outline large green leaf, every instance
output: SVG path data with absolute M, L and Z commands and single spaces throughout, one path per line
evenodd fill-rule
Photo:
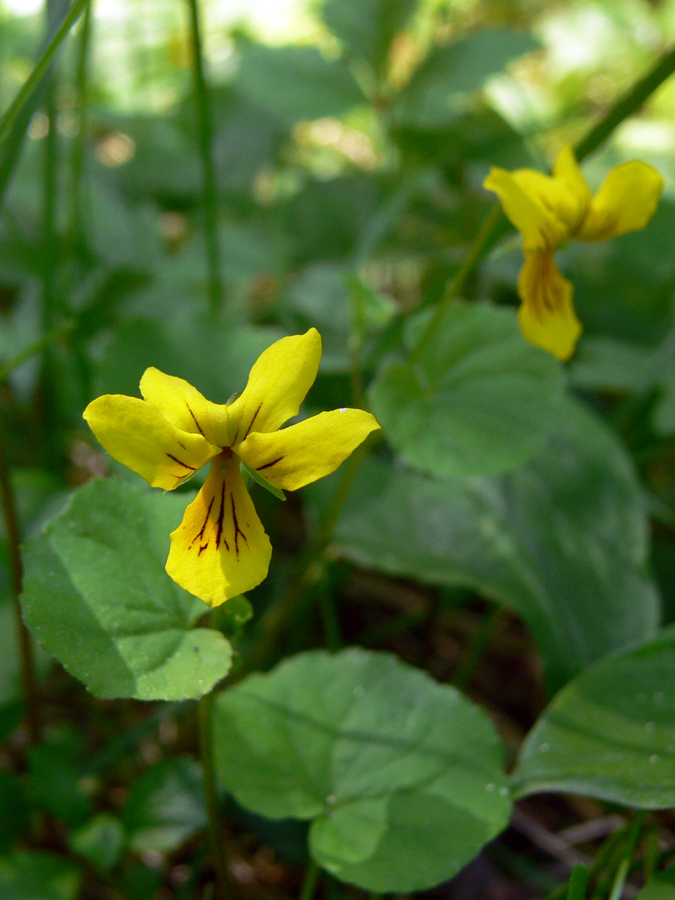
M 456 303 L 450 307 L 416 362 L 392 363 L 382 369 L 371 390 L 372 407 L 388 439 L 405 460 L 415 467 L 438 476 L 492 474 L 519 466 L 540 449 L 560 418 L 563 383 L 559 365 L 551 355 L 526 343 L 519 332 L 514 312 L 481 304 Z M 413 322 L 408 335 L 411 346 L 427 318 Z
M 608 657 L 586 670 L 557 695 L 529 734 L 512 777 L 515 788 L 522 795 L 543 791 L 560 791 L 576 793 L 642 808 L 666 808 L 675 806 L 675 627 L 670 626 L 655 639 L 628 651 Z
M 340 115 L 356 104 L 364 102 L 364 95 L 346 67 L 336 60 L 327 59 L 317 48 L 306 46 L 294 46 L 272 47 L 250 43 L 243 51 L 239 68 L 236 75 L 236 85 L 248 98 L 265 110 L 273 112 L 288 126 L 298 121 Z
M 344 42 L 349 54 L 366 59 L 379 74 L 385 69 L 391 43 L 397 32 L 403 27 L 417 5 L 418 0 L 361 0 L 357 3 L 352 0 L 327 0 L 322 7 L 321 14 L 328 27 Z
M 421 890 L 451 877 L 506 825 L 511 807 L 504 784 L 502 754 L 498 739 L 486 715 L 450 687 L 434 683 L 427 674 L 401 663 L 393 656 L 353 649 L 331 656 L 323 652 L 306 653 L 287 660 L 269 674 L 252 676 L 219 696 L 215 708 L 216 769 L 223 784 L 244 807 L 270 818 L 310 819 L 310 853 L 319 864 L 340 879 L 377 892 Z
M 0 859 L 0 895 L 3 900 L 56 900 L 74 900 L 79 893 L 80 873 L 68 860 L 56 854 L 38 851 L 26 851 L 15 853 Z
M 487 29 L 459 39 L 448 45 L 435 47 L 414 74 L 399 96 L 394 111 L 396 121 L 414 127 L 435 129 L 444 127 L 454 120 L 463 107 L 457 104 L 458 96 L 481 88 L 489 77 L 501 71 L 512 59 L 539 48 L 540 44 L 529 34 L 506 29 Z
M 25 586 L 22 603 L 25 620 L 41 645 L 100 698 L 129 697 L 146 700 L 196 698 L 208 692 L 228 672 L 231 661 L 231 646 L 219 632 L 193 627 L 206 608 L 203 603 L 179 588 L 163 570 L 169 547 L 169 533 L 179 524 L 186 496 L 163 495 L 116 480 L 96 480 L 77 492 L 68 508 L 48 525 L 42 536 L 27 545 L 25 556 Z
M 468 585 L 515 610 L 528 622 L 542 654 L 551 687 L 559 686 L 593 661 L 622 646 L 653 635 L 659 618 L 659 604 L 653 584 L 643 573 L 647 549 L 646 521 L 639 487 L 629 460 L 618 441 L 594 415 L 572 400 L 561 407 L 559 429 L 546 446 L 526 467 L 495 479 L 433 479 L 376 461 L 365 466 L 353 491 L 351 501 L 337 526 L 334 538 L 337 550 L 358 564 L 436 584 Z
M 638 900 L 675 900 L 675 865 L 655 875 L 638 895 Z

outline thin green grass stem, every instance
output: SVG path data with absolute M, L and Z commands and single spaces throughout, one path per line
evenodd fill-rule
M 629 832 L 627 841 L 623 853 L 623 857 L 618 865 L 608 900 L 620 900 L 623 894 L 625 883 L 629 873 L 632 857 L 640 837 L 645 819 L 645 814 L 644 810 L 639 810 L 636 814 Z
M 215 876 L 215 897 L 219 900 L 225 900 L 231 895 L 229 878 L 220 835 L 220 821 L 214 762 L 212 726 L 213 692 L 209 692 L 198 701 L 198 714 L 199 744 L 202 769 L 204 794 L 207 812 L 209 841 Z
M 83 247 L 86 232 L 83 213 L 85 158 L 87 140 L 89 63 L 91 44 L 91 35 L 92 9 L 89 2 L 84 10 L 77 51 L 75 82 L 75 89 L 78 103 L 77 108 L 77 128 L 72 148 L 71 165 L 71 203 L 70 218 L 71 240 L 74 247 Z
M 310 863 L 306 871 L 298 900 L 313 900 L 321 873 L 320 868 L 314 860 L 310 860 Z
M 16 502 L 10 474 L 7 454 L 4 442 L 4 429 L 0 427 L 0 491 L 8 550 L 12 598 L 20 656 L 23 688 L 29 737 L 32 745 L 39 742 L 41 734 L 40 714 L 34 662 L 30 636 L 22 618 L 19 598 L 22 590 L 23 571 L 20 547 L 20 534 Z
M 0 143 L 5 139 L 27 100 L 46 73 L 53 58 L 71 29 L 83 11 L 89 0 L 75 0 L 69 12 L 57 30 L 29 76 L 12 103 L 0 121 Z
M 483 619 L 458 665 L 452 681 L 453 686 L 460 690 L 464 690 L 479 665 L 491 638 L 502 616 L 502 608 L 495 605 Z
M 601 120 L 592 126 L 575 148 L 576 159 L 580 162 L 596 150 L 613 132 L 618 126 L 640 108 L 651 95 L 675 70 L 675 46 L 662 56 L 657 63 L 618 100 Z M 512 228 L 503 214 L 499 203 L 495 203 L 487 215 L 472 244 L 464 261 L 443 295 L 411 354 L 411 361 L 417 361 L 432 338 L 451 303 L 458 298 L 468 279 L 480 262 L 504 235 Z
M 583 864 L 576 864 L 573 869 L 568 883 L 567 896 L 567 900 L 585 900 L 588 881 L 588 868 Z
M 213 121 L 209 93 L 204 72 L 204 62 L 198 4 L 198 0 L 188 0 L 190 15 L 190 32 L 198 127 L 199 147 L 202 169 L 205 237 L 207 254 L 208 280 L 208 295 L 211 308 L 217 310 L 222 308 L 224 301 L 224 288 L 222 280 L 218 234 L 218 201 L 213 153 Z

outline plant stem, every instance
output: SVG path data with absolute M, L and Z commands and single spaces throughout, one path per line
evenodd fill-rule
M 208 274 L 208 295 L 211 308 L 216 311 L 222 307 L 224 299 L 224 291 L 221 275 L 217 222 L 218 204 L 215 171 L 212 152 L 213 138 L 213 124 L 209 93 L 204 73 L 203 54 L 199 15 L 198 0 L 188 0 L 190 15 L 190 31 L 196 106 L 198 119 L 199 145 L 202 168 L 205 236 L 206 242 Z
M 576 864 L 573 869 L 568 883 L 567 900 L 585 900 L 588 880 L 588 868 L 583 864 Z
M 623 852 L 623 857 L 617 869 L 608 900 L 620 900 L 623 893 L 623 889 L 629 872 L 632 856 L 638 841 L 645 819 L 645 814 L 644 810 L 639 810 L 636 815 L 630 830 L 626 846 Z
M 46 72 L 55 54 L 84 9 L 89 0 L 75 0 L 71 9 L 59 27 L 21 89 L 0 121 L 0 143 L 6 137 L 13 124 L 27 100 Z
M 219 832 L 220 823 L 213 751 L 212 724 L 213 692 L 209 692 L 198 700 L 198 720 L 200 753 L 202 768 L 204 793 L 207 812 L 209 840 L 215 875 L 215 897 L 219 900 L 225 900 L 230 894 L 230 884 Z
M 452 679 L 453 686 L 460 690 L 464 690 L 478 665 L 493 633 L 502 616 L 502 607 L 495 605 L 484 618 L 459 663 Z
M 88 74 L 91 39 L 91 26 L 92 16 L 91 5 L 89 2 L 84 11 L 78 49 L 75 80 L 78 105 L 78 121 L 77 130 L 73 144 L 71 163 L 71 198 L 72 204 L 70 216 L 71 239 L 75 247 L 82 246 L 85 233 L 82 210 L 83 196 L 83 179 L 85 164 L 85 152 L 87 136 Z
M 314 860 L 310 860 L 310 863 L 306 871 L 300 894 L 298 900 L 311 900 L 314 896 L 320 875 L 321 871 Z
M 39 707 L 32 648 L 30 636 L 22 618 L 19 598 L 22 590 L 23 573 L 20 546 L 20 535 L 14 491 L 12 486 L 6 450 L 4 442 L 4 429 L 0 428 L 0 490 L 8 548 L 11 579 L 12 597 L 21 662 L 23 687 L 29 736 L 31 744 L 39 743 L 41 733 Z
M 675 70 L 675 46 L 662 56 L 655 65 L 618 100 L 601 120 L 595 124 L 575 148 L 575 155 L 579 161 L 583 160 L 597 149 L 625 119 L 634 113 Z

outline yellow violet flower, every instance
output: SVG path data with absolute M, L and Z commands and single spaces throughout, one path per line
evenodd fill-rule
M 279 431 L 280 426 L 297 414 L 305 395 L 316 378 L 321 352 L 321 337 L 314 327 L 305 334 L 282 338 L 264 351 L 251 370 L 245 391 L 226 405 L 212 403 L 186 381 L 149 367 L 139 383 L 143 399 L 121 395 L 103 395 L 89 404 L 83 415 L 102 446 L 115 458 L 153 485 L 170 491 L 183 483 L 210 460 L 210 472 L 196 498 L 187 508 L 181 525 L 172 533 L 166 569 L 172 580 L 213 607 L 256 586 L 267 576 L 272 548 L 244 483 L 238 462 L 242 461 L 275 488 L 295 490 L 333 472 L 379 424 L 370 413 L 356 409 L 342 409 L 322 413 Z
M 644 228 L 654 213 L 663 187 L 663 178 L 652 166 L 636 159 L 616 166 L 608 174 L 595 195 L 591 194 L 570 146 L 564 144 L 555 163 L 552 177 L 531 169 L 521 169 L 511 172 L 493 167 L 483 185 L 498 195 L 505 214 L 523 236 L 525 261 L 518 280 L 518 292 L 522 302 L 519 312 L 520 327 L 526 339 L 566 361 L 572 354 L 582 329 L 572 303 L 573 288 L 570 281 L 563 277 L 555 262 L 553 252 L 572 238 L 584 241 L 600 241 Z

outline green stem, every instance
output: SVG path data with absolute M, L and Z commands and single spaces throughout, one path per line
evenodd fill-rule
M 459 690 L 464 690 L 477 667 L 496 627 L 502 616 L 502 608 L 495 605 L 481 623 L 459 664 L 452 680 L 452 684 Z
M 72 7 L 60 26 L 57 30 L 23 86 L 0 121 L 0 142 L 4 140 L 21 110 L 35 88 L 44 76 L 55 54 L 84 9 L 89 0 L 75 0 Z
M 316 891 L 321 871 L 315 861 L 311 860 L 306 872 L 298 900 L 312 900 Z
M 573 869 L 568 883 L 567 900 L 585 900 L 588 880 L 588 868 L 583 864 L 576 864 Z
M 211 308 L 217 310 L 222 307 L 224 299 L 224 290 L 221 275 L 220 258 L 217 227 L 218 211 L 218 204 L 215 171 L 212 152 L 213 140 L 213 125 L 209 94 L 204 72 L 202 43 L 199 16 L 198 0 L 188 0 L 190 15 L 190 24 L 196 104 L 198 120 L 199 146 L 202 166 L 204 213 L 204 217 L 208 272 L 208 294 Z
M 212 729 L 213 692 L 209 692 L 198 701 L 198 720 L 200 753 L 202 768 L 204 793 L 207 812 L 209 840 L 215 875 L 215 900 L 225 900 L 230 894 L 230 884 L 220 836 L 220 822 L 214 763 Z
M 31 744 L 39 743 L 41 733 L 39 709 L 32 646 L 29 634 L 22 618 L 19 598 L 22 590 L 23 573 L 20 546 L 20 535 L 15 497 L 12 485 L 4 440 L 4 430 L 0 427 L 0 489 L 9 556 L 13 606 L 20 653 L 23 685 L 28 728 Z
M 636 815 L 629 833 L 627 843 L 623 853 L 623 857 L 617 869 L 608 900 L 620 900 L 629 871 L 633 853 L 638 842 L 645 818 L 645 814 L 644 810 L 639 810 Z
M 75 80 L 78 105 L 78 124 L 73 146 L 71 162 L 71 198 L 72 204 L 70 218 L 71 238 L 74 246 L 82 246 L 85 233 L 82 210 L 83 198 L 83 180 L 85 164 L 85 152 L 87 136 L 88 80 L 89 57 L 91 44 L 91 32 L 92 10 L 90 1 L 84 11 L 78 49 Z
M 449 306 L 459 296 L 468 278 L 487 251 L 489 243 L 493 238 L 496 228 L 503 216 L 500 205 L 496 204 L 485 219 L 473 242 L 468 254 L 442 297 L 412 352 L 411 361 L 417 361 L 435 334 Z
M 662 56 L 656 64 L 617 101 L 603 118 L 595 124 L 575 148 L 575 155 L 580 162 L 595 151 L 612 133 L 622 122 L 635 112 L 668 77 L 675 72 L 675 46 Z
M 575 148 L 576 159 L 580 162 L 599 147 L 625 119 L 632 115 L 675 70 L 675 47 L 661 57 L 657 64 L 622 97 L 617 101 L 603 118 L 593 126 Z M 411 360 L 417 360 L 433 336 L 448 307 L 459 295 L 467 280 L 482 259 L 495 245 L 499 239 L 509 231 L 510 227 L 503 214 L 499 203 L 495 203 L 483 223 L 471 246 L 467 256 L 435 310 L 412 352 Z

